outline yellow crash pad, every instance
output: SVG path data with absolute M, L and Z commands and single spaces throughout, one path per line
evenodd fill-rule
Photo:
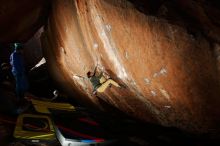
M 15 129 L 13 135 L 16 139 L 33 140 L 37 141 L 40 140 L 45 140 L 47 141 L 56 140 L 56 138 L 53 124 L 51 120 L 48 116 L 42 115 L 23 114 L 20 114 L 17 120 Z
M 75 109 L 75 107 L 68 103 L 60 103 L 47 101 L 43 101 L 34 99 L 31 99 L 31 101 L 36 111 L 40 113 L 50 114 L 49 108 L 50 109 L 61 110 L 70 111 L 74 111 Z

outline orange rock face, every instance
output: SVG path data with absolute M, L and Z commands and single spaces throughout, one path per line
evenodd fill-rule
M 175 23 L 171 23 L 165 19 L 145 14 L 141 12 L 131 3 L 125 0 L 54 0 L 51 13 L 48 24 L 42 37 L 42 41 L 47 62 L 54 79 L 69 93 L 76 95 L 76 99 L 104 109 L 103 102 L 107 103 L 136 118 L 149 122 L 157 123 L 166 126 L 172 126 L 189 131 L 209 132 L 217 129 L 216 124 L 219 119 L 220 90 L 216 57 L 214 54 L 214 50 L 207 38 L 201 34 L 195 35 L 190 34 L 185 26 Z M 97 97 L 92 95 L 92 85 L 86 76 L 87 71 L 93 71 L 97 65 L 98 71 L 107 73 L 112 78 L 119 83 L 125 86 L 125 88 L 118 88 L 113 86 Z

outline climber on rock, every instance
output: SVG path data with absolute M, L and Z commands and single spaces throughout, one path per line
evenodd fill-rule
M 102 72 L 98 75 L 96 75 L 97 70 L 97 66 L 96 66 L 93 73 L 89 71 L 88 73 L 87 71 L 87 76 L 92 84 L 93 86 L 93 94 L 96 95 L 97 95 L 97 92 L 101 93 L 105 91 L 109 86 L 113 85 L 120 88 L 123 86 L 120 85 L 109 77 L 110 78 L 105 77 L 103 72 Z

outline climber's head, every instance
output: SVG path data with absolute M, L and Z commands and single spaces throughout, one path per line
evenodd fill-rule
M 89 71 L 88 73 L 87 71 L 87 76 L 88 78 L 92 77 L 92 73 Z

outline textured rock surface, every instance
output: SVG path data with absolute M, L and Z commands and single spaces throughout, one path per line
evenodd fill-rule
M 19 2 L 16 0 L 0 0 L 0 43 L 7 43 L 16 41 L 23 42 L 27 41 L 30 37 L 32 37 L 37 30 L 46 22 L 48 14 L 49 8 L 49 0 L 31 0 L 33 1 L 25 0 L 19 0 Z
M 102 102 L 107 103 L 135 117 L 148 122 L 158 123 L 165 126 L 171 126 L 190 131 L 214 132 L 217 128 L 215 124 L 218 122 L 220 112 L 218 107 L 220 102 L 219 95 L 219 81 L 216 56 L 219 54 L 214 52 L 214 45 L 218 53 L 219 19 L 214 19 L 214 14 L 219 17 L 219 9 L 214 7 L 214 1 L 209 2 L 200 0 L 194 1 L 184 0 L 162 1 L 158 0 L 156 4 L 151 1 L 146 1 L 106 0 L 53 0 L 52 10 L 46 30 L 42 37 L 44 52 L 47 58 L 49 68 L 54 79 L 68 92 L 75 95 L 78 100 L 105 109 Z M 86 72 L 94 70 L 97 65 L 99 70 L 107 73 L 118 82 L 125 85 L 126 88 L 120 89 L 112 87 L 98 97 L 92 96 L 92 85 L 86 77 Z M 150 4 L 152 4 L 152 9 L 150 9 Z
M 39 29 L 35 34 L 35 35 L 31 36 L 33 37 L 27 41 L 24 45 L 24 49 L 25 49 L 24 53 L 24 57 L 26 65 L 27 68 L 30 69 L 33 67 L 43 58 L 41 45 L 40 41 L 40 37 L 43 30 L 43 28 Z

